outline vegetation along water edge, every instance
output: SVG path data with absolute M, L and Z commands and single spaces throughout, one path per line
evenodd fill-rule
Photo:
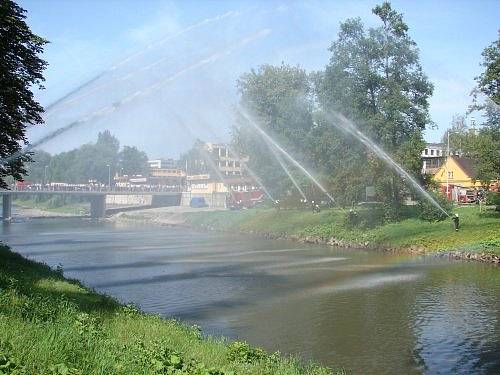
M 66 279 L 60 269 L 54 270 L 46 265 L 29 260 L 14 252 L 5 246 L 0 246 L 0 374 L 72 374 L 187 374 L 200 375 L 245 374 L 343 374 L 343 370 L 336 371 L 277 353 L 271 354 L 242 342 L 230 342 L 224 338 L 206 337 L 198 327 L 184 324 L 177 321 L 143 313 L 133 306 L 121 304 L 112 298 L 95 292 L 81 285 L 78 281 Z
M 396 222 L 384 222 L 383 218 L 374 209 L 358 210 L 356 225 L 348 221 L 346 209 L 325 209 L 318 213 L 307 210 L 279 210 L 268 208 L 253 209 L 249 210 L 186 212 L 181 213 L 167 209 L 159 209 L 122 213 L 114 217 L 115 220 L 155 223 L 161 225 L 186 225 L 195 229 L 254 234 L 274 239 L 285 239 L 302 242 L 345 247 L 439 255 L 462 259 L 477 260 L 500 264 L 500 236 L 499 232 L 500 214 L 492 209 L 480 212 L 478 206 L 457 208 L 460 218 L 460 230 L 454 231 L 452 220 L 434 221 L 427 221 L 412 217 Z

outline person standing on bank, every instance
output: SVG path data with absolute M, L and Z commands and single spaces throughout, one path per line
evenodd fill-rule
M 458 231 L 459 229 L 459 218 L 458 214 L 455 214 L 452 218 L 454 225 L 455 231 Z

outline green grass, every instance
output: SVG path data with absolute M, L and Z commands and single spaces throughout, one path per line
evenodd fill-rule
M 297 359 L 276 354 L 270 354 L 241 342 L 231 343 L 221 338 L 203 337 L 198 328 L 184 325 L 176 321 L 142 313 L 133 307 L 122 305 L 110 298 L 88 290 L 76 281 L 65 279 L 60 272 L 52 270 L 46 265 L 30 261 L 0 245 L 0 374 L 185 374 L 202 375 L 217 374 L 331 374 L 330 370 L 319 366 L 302 364 Z
M 13 204 L 24 207 L 28 208 L 37 209 L 48 212 L 68 214 L 75 215 L 85 215 L 89 214 L 90 210 L 90 203 L 68 203 L 63 205 L 59 207 L 51 207 L 50 200 L 40 202 L 36 202 L 32 200 L 21 200 L 17 199 L 13 201 Z
M 311 237 L 326 240 L 333 238 L 355 244 L 369 244 L 374 246 L 401 247 L 410 247 L 417 246 L 422 247 L 429 251 L 446 251 L 453 250 L 476 251 L 500 254 L 500 215 L 492 211 L 480 213 L 477 207 L 466 207 L 455 210 L 460 214 L 461 227 L 458 232 L 454 232 L 451 220 L 431 223 L 416 219 L 407 219 L 397 223 L 392 223 L 370 228 L 350 228 L 345 225 L 345 212 L 338 209 L 323 210 L 319 213 L 313 213 L 309 211 L 264 209 L 252 210 L 190 213 L 186 215 L 187 221 L 194 226 L 209 227 L 217 230 L 232 231 L 236 230 L 248 232 L 281 236 L 290 236 Z

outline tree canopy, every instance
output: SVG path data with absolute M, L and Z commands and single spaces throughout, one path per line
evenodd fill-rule
M 120 150 L 119 140 L 106 130 L 99 133 L 96 142 L 85 144 L 76 149 L 58 154 L 53 156 L 41 150 L 35 152 L 33 157 L 34 162 L 29 165 L 25 179 L 31 182 L 49 182 L 88 183 L 91 179 L 105 184 L 108 183 L 109 172 L 112 178 L 116 173 L 133 175 L 138 174 L 144 175 L 148 172 L 147 155 L 135 147 L 125 146 Z
M 0 155 L 1 160 L 21 151 L 23 147 L 27 143 L 26 130 L 28 126 L 43 123 L 41 115 L 43 108 L 34 98 L 32 87 L 43 88 L 42 83 L 44 79 L 42 73 L 47 63 L 39 57 L 43 50 L 46 40 L 32 33 L 25 21 L 27 12 L 11 0 L 1 0 L 0 5 Z M 0 187 L 7 188 L 5 177 L 11 176 L 16 180 L 22 180 L 22 175 L 26 172 L 24 164 L 32 159 L 29 154 L 22 154 L 12 161 L 0 163 Z
M 264 65 L 243 75 L 238 82 L 241 105 L 252 113 L 261 126 L 289 149 L 294 150 L 294 156 L 311 168 L 328 184 L 336 199 L 348 203 L 364 199 L 365 186 L 375 186 L 381 198 L 398 204 L 407 190 L 402 180 L 359 142 L 333 126 L 331 113 L 341 113 L 356 123 L 359 128 L 415 175 L 419 177 L 421 166 L 420 155 L 425 145 L 422 136 L 423 129 L 432 124 L 429 113 L 429 99 L 434 89 L 420 66 L 418 48 L 409 35 L 409 28 L 401 15 L 386 2 L 372 9 L 380 22 L 380 26 L 366 29 L 359 18 L 349 19 L 340 24 L 340 32 L 330 48 L 331 56 L 329 63 L 324 70 L 309 74 L 299 67 L 292 67 L 284 63 L 279 66 Z M 273 185 L 287 179 L 270 154 L 266 144 L 241 120 L 233 130 L 233 142 L 251 156 L 250 163 L 263 174 L 263 180 Z M 290 189 L 290 184 L 281 183 L 281 188 Z

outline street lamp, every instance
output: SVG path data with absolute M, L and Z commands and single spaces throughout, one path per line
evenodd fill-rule
M 108 188 L 111 189 L 111 173 L 110 164 L 105 165 L 108 167 Z
M 44 185 L 47 184 L 47 171 L 48 165 L 45 165 L 44 168 L 44 182 L 43 180 Z

